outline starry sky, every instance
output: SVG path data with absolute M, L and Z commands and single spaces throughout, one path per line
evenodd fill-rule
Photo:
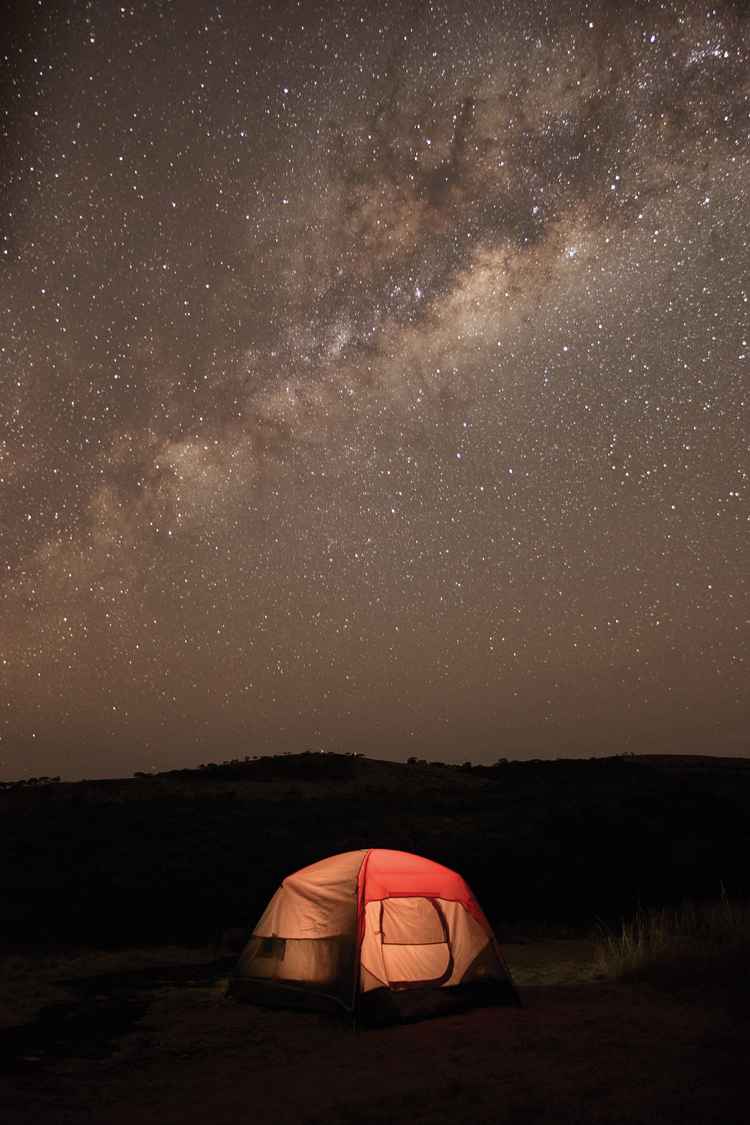
M 747 754 L 747 373 L 750 354 L 750 22 L 741 3 L 434 0 L 428 3 L 213 0 L 18 2 L 16 21 L 3 46 L 0 263 L 0 776 L 113 776 L 247 755 L 318 749 L 453 761 L 645 752 Z

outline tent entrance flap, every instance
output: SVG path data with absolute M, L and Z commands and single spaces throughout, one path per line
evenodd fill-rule
M 425 897 L 399 897 L 383 900 L 380 905 L 380 935 L 382 965 L 387 984 L 394 989 L 406 989 L 441 985 L 450 978 L 453 970 L 453 961 L 448 924 L 438 901 Z

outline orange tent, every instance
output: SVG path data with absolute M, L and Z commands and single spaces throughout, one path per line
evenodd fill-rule
M 343 1009 L 368 1022 L 379 1023 L 416 1018 L 480 1004 L 519 1002 L 488 921 L 463 878 L 446 867 L 410 853 L 381 849 L 366 849 L 336 855 L 309 866 L 287 877 L 273 896 L 240 957 L 229 993 L 260 1003 L 281 1006 Z

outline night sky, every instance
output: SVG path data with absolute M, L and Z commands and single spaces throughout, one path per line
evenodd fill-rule
M 740 3 L 297 2 L 155 0 L 28 3 L 3 47 L 0 332 L 0 775 L 111 776 L 246 755 L 317 749 L 454 761 L 645 752 L 748 753 L 747 599 L 748 472 L 746 382 L 750 350 L 750 23 Z

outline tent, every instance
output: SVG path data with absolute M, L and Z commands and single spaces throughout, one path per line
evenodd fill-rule
M 378 1024 L 413 1019 L 476 1005 L 519 1002 L 488 921 L 462 876 L 442 865 L 410 853 L 381 849 L 366 849 L 339 854 L 313 864 L 285 878 L 254 929 L 240 957 L 229 994 L 263 1004 L 349 1011 L 362 1022 Z

